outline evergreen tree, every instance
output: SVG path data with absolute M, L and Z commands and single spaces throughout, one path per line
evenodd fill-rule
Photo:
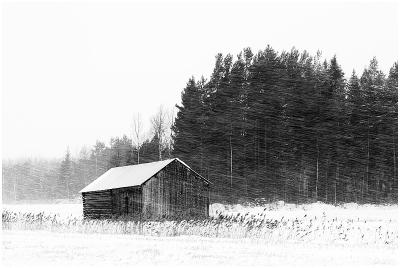
M 398 134 L 397 130 L 398 124 L 398 63 L 396 62 L 391 68 L 389 72 L 388 77 L 385 84 L 385 88 L 382 94 L 381 106 L 384 111 L 382 115 L 382 122 L 381 135 L 382 145 L 385 149 L 383 152 L 383 163 L 382 167 L 386 173 L 382 179 L 382 182 L 379 186 L 379 191 L 384 195 L 380 198 L 389 198 L 393 201 L 397 201 L 398 177 L 397 167 L 398 163 L 397 160 L 398 154 L 397 150 L 398 140 Z
M 58 185 L 57 184 L 58 192 L 58 197 L 61 198 L 71 198 L 73 193 L 71 188 L 72 184 L 71 182 L 72 180 L 72 174 L 73 172 L 72 167 L 72 163 L 70 155 L 69 148 L 68 148 L 63 161 L 61 163 L 60 167 Z
M 182 93 L 182 105 L 176 105 L 178 112 L 172 128 L 173 131 L 174 147 L 173 155 L 187 160 L 190 165 L 197 170 L 201 169 L 203 160 L 202 153 L 204 150 L 204 146 L 202 142 L 203 137 L 202 128 L 203 123 L 200 121 L 203 119 L 202 96 L 194 78 L 192 77 L 188 82 Z
M 354 71 L 347 84 L 342 70 L 335 56 L 329 61 L 320 61 L 320 53 L 313 57 L 305 51 L 301 53 L 296 49 L 278 54 L 270 46 L 254 55 L 247 47 L 234 63 L 231 56 L 217 55 L 214 70 L 208 83 L 195 83 L 193 77 L 184 92 L 174 128 L 175 154 L 187 159 L 213 181 L 214 198 L 233 201 L 232 197 L 282 199 L 286 201 L 301 202 L 311 198 L 329 202 L 355 201 L 362 202 L 368 201 L 395 200 L 392 194 L 397 186 L 397 171 L 394 164 L 397 160 L 397 128 L 397 92 L 397 64 L 393 67 L 387 80 L 378 67 L 374 58 L 359 80 Z
M 359 174 L 362 174 L 364 168 L 360 160 L 364 158 L 363 145 L 364 125 L 362 113 L 364 105 L 364 100 L 360 82 L 354 70 L 347 84 L 347 119 L 348 117 L 347 140 L 348 149 L 347 158 L 347 174 L 352 180 L 349 189 L 353 191 L 352 199 L 356 201 L 361 199 L 362 180 L 360 180 Z
M 110 142 L 110 151 L 111 153 L 109 163 L 109 168 L 122 166 L 134 164 L 135 155 L 133 151 L 132 144 L 132 140 L 130 139 L 125 135 L 124 134 L 122 138 L 116 137 L 117 138 L 112 138 Z
M 360 80 L 361 87 L 364 95 L 365 105 L 361 113 L 363 117 L 364 129 L 364 162 L 365 170 L 363 178 L 363 201 L 372 201 L 371 198 L 377 189 L 379 173 L 377 168 L 379 165 L 379 156 L 382 152 L 382 148 L 379 143 L 379 127 L 381 118 L 380 117 L 384 111 L 382 111 L 380 102 L 382 98 L 380 94 L 383 90 L 385 79 L 384 74 L 379 70 L 376 58 L 372 58 L 369 66 L 363 73 Z
M 141 162 L 139 163 L 146 163 L 156 161 L 160 160 L 159 159 L 159 139 L 157 135 L 154 135 L 151 140 L 145 140 L 141 147 Z
M 337 62 L 336 55 L 331 59 L 328 71 L 328 83 L 329 91 L 332 96 L 328 105 L 329 109 L 328 114 L 329 112 L 328 118 L 332 118 L 332 121 L 328 131 L 330 132 L 327 136 L 326 142 L 330 142 L 331 161 L 333 170 L 332 179 L 328 179 L 327 186 L 326 184 L 327 192 L 331 193 L 330 197 L 326 195 L 326 199 L 330 198 L 332 202 L 336 203 L 338 198 L 337 197 L 338 193 L 342 194 L 345 183 L 342 179 L 343 170 L 345 167 L 345 160 L 344 156 L 346 152 L 345 142 L 346 132 L 345 100 L 345 83 L 344 74 L 341 68 Z

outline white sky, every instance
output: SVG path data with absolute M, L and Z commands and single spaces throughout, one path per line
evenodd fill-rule
M 245 47 L 250 46 L 254 52 L 265 48 L 268 43 L 277 51 L 288 50 L 293 46 L 314 53 L 319 49 L 323 51 L 323 57 L 329 58 L 336 54 L 339 62 L 348 76 L 354 67 L 359 75 L 373 56 L 377 56 L 381 68 L 386 74 L 398 56 L 398 6 L 393 2 L 357 2 L 347 3 L 342 1 L 294 2 L 206 1 L 202 3 L 193 1 L 160 3 L 118 2 L 70 2 L 36 3 L 32 1 L 22 3 L 14 2 L 2 2 L 2 158 L 37 157 L 62 157 L 68 145 L 73 153 L 77 153 L 82 145 L 93 145 L 98 138 L 108 143 L 111 136 L 130 134 L 132 115 L 139 111 L 146 123 L 160 104 L 170 109 L 180 101 L 181 92 L 190 76 L 209 76 L 213 68 L 215 55 L 219 52 L 237 54 Z

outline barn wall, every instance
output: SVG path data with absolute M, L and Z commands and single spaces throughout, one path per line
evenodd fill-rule
M 143 212 L 145 216 L 155 217 L 160 216 L 189 216 L 193 215 L 204 216 L 209 216 L 209 186 L 195 173 L 182 164 L 177 161 L 174 161 L 149 180 L 142 186 L 143 192 Z
M 130 187 L 115 189 L 112 190 L 112 211 L 113 215 L 118 217 L 121 216 L 128 216 L 130 217 L 135 216 L 139 216 L 141 212 L 142 206 L 142 201 L 141 186 L 136 186 L 134 187 Z
M 102 191 L 82 193 L 83 208 L 83 212 L 84 218 L 94 219 L 99 218 L 110 218 L 112 215 L 112 201 L 111 190 L 106 190 Z

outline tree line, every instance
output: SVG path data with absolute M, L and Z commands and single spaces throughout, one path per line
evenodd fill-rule
M 3 162 L 3 200 L 70 198 L 78 196 L 79 190 L 112 167 L 149 162 L 172 157 L 179 157 L 197 171 L 212 182 L 212 197 L 214 201 L 238 202 L 262 198 L 266 200 L 282 200 L 289 202 L 323 201 L 328 202 L 397 202 L 397 108 L 398 64 L 394 63 L 387 76 L 379 69 L 377 59 L 373 58 L 359 77 L 354 71 L 347 80 L 336 58 L 322 61 L 320 52 L 314 55 L 294 49 L 278 53 L 271 46 L 254 54 L 250 48 L 246 48 L 236 56 L 217 54 L 213 73 L 208 79 L 191 77 L 182 92 L 181 104 L 176 106 L 178 112 L 174 118 L 161 108 L 151 119 L 151 134 L 144 138 L 142 123 L 139 115 L 135 116 L 132 125 L 132 135 L 112 138 L 108 144 L 98 141 L 91 149 L 83 148 L 78 156 L 72 158 L 68 150 L 62 161 L 34 160 Z
M 91 148 L 83 147 L 77 156 L 72 156 L 68 148 L 63 159 L 44 160 L 40 159 L 28 159 L 3 161 L 2 170 L 3 179 L 2 184 L 3 201 L 7 202 L 25 200 L 71 199 L 79 197 L 79 191 L 108 170 L 115 167 L 151 162 L 171 158 L 172 148 L 169 129 L 171 128 L 172 113 L 160 106 L 157 112 L 151 119 L 151 126 L 150 133 L 146 134 L 143 128 L 143 123 L 139 113 L 134 116 L 132 122 L 132 132 L 130 136 L 125 135 L 111 138 L 108 144 L 98 140 Z
M 379 69 L 377 59 L 373 58 L 360 77 L 354 71 L 347 80 L 335 56 L 328 61 L 321 61 L 321 52 L 313 56 L 306 51 L 301 52 L 296 49 L 279 53 L 269 46 L 255 54 L 247 47 L 235 58 L 231 55 L 217 54 L 214 69 L 209 79 L 190 78 L 182 94 L 182 104 L 177 106 L 178 112 L 173 128 L 174 155 L 180 157 L 214 183 L 214 199 L 237 201 L 243 199 L 264 198 L 268 200 L 284 200 L 290 202 L 322 201 L 327 202 L 397 202 L 397 107 L 398 63 L 394 64 L 387 76 Z

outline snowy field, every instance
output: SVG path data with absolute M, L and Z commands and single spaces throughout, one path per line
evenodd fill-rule
M 263 266 L 291 267 L 296 266 L 319 267 L 323 266 L 368 267 L 397 267 L 398 239 L 398 211 L 395 205 L 383 206 L 347 204 L 337 207 L 320 203 L 302 205 L 284 204 L 280 202 L 263 206 L 250 206 L 213 204 L 211 208 L 212 218 L 206 221 L 162 222 L 151 222 L 141 225 L 137 223 L 97 221 L 82 222 L 82 209 L 80 204 L 3 205 L 3 232 L 2 259 L 4 267 L 29 266 L 53 267 L 66 266 L 131 266 L 135 265 L 148 266 L 177 266 Z

